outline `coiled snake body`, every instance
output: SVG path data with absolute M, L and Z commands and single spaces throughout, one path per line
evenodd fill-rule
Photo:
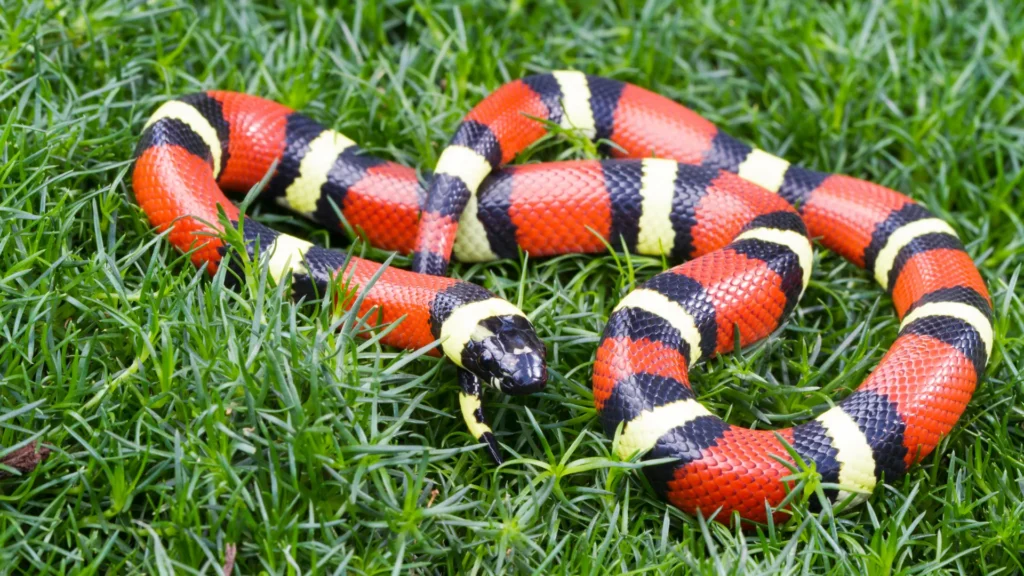
M 597 351 L 593 380 L 595 405 L 606 433 L 619 433 L 616 448 L 621 458 L 674 459 L 644 469 L 655 491 L 686 512 L 763 521 L 785 498 L 795 463 L 790 450 L 818 471 L 832 500 L 862 501 L 881 478 L 892 481 L 933 450 L 965 409 L 992 350 L 991 303 L 983 281 L 952 228 L 903 195 L 863 180 L 805 169 L 733 139 L 687 108 L 636 86 L 575 72 L 557 72 L 516 80 L 495 91 L 468 114 L 440 158 L 425 197 L 413 170 L 363 154 L 350 139 L 276 103 L 227 91 L 191 95 L 163 104 L 146 125 L 132 179 L 136 198 L 153 223 L 198 264 L 215 268 L 228 249 L 218 234 L 217 206 L 242 230 L 249 258 L 264 257 L 275 281 L 291 277 L 296 297 L 323 295 L 338 274 L 361 287 L 379 271 L 379 265 L 314 246 L 241 217 L 220 190 L 248 190 L 279 162 L 263 194 L 327 226 L 346 221 L 376 247 L 414 253 L 414 273 L 387 268 L 359 301 L 342 295 L 345 306 L 360 302 L 360 314 L 377 309 L 376 322 L 403 321 L 382 339 L 386 344 L 415 349 L 441 338 L 441 350 L 459 366 L 463 415 L 472 432 L 500 460 L 497 444 L 485 422 L 479 396 L 481 383 L 492 384 L 509 393 L 530 393 L 545 385 L 544 348 L 524 314 L 481 288 L 444 277 L 450 255 L 473 262 L 515 256 L 520 249 L 534 256 L 605 251 L 607 245 L 688 261 L 650 279 L 622 300 L 611 315 Z M 752 430 L 727 424 L 697 402 L 686 375 L 691 365 L 714 354 L 757 341 L 776 329 L 806 288 L 813 263 L 808 235 L 872 274 L 891 296 L 901 323 L 899 337 L 878 366 L 855 392 L 811 421 L 783 431 Z M 501 167 L 548 131 L 543 119 L 604 143 L 618 159 Z

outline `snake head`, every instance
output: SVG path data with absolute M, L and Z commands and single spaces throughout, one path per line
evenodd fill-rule
M 464 347 L 461 357 L 463 367 L 508 395 L 524 395 L 540 391 L 546 385 L 547 373 L 545 358 L 545 347 L 529 321 L 523 316 L 514 314 L 494 315 L 480 320 Z

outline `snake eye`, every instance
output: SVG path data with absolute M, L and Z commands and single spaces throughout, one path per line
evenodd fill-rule
M 545 360 L 545 347 L 526 318 L 516 315 L 501 315 L 487 318 L 480 321 L 463 351 L 462 358 L 464 367 L 507 394 L 514 395 L 524 395 L 539 391 L 546 385 L 547 375 Z

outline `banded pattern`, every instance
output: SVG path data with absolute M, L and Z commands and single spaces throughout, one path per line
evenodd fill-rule
M 379 264 L 316 246 L 243 217 L 220 189 L 245 191 L 256 185 L 278 161 L 264 193 L 298 212 L 321 221 L 338 224 L 342 215 L 373 243 L 384 248 L 408 246 L 418 215 L 419 184 L 409 169 L 365 155 L 348 138 L 278 104 L 241 94 L 212 92 L 182 97 L 163 104 L 146 123 L 137 151 L 132 183 L 136 199 L 154 226 L 168 233 L 173 246 L 190 253 L 195 264 L 215 271 L 230 248 L 222 239 L 218 210 L 223 210 L 232 228 L 239 230 L 248 257 L 265 261 L 269 275 L 277 282 L 290 282 L 295 299 L 317 299 L 333 294 L 346 309 L 358 301 L 355 291 L 333 290 L 333 280 L 364 292 L 358 313 L 372 325 L 398 323 L 381 341 L 395 347 L 418 349 L 441 339 L 441 351 L 459 367 L 464 409 L 468 401 L 476 404 L 465 419 L 471 431 L 500 462 L 497 444 L 484 419 L 479 395 L 481 380 L 511 394 L 532 393 L 545 385 L 544 346 L 521 311 L 482 288 L 453 279 L 427 276 L 392 268 L 381 270 Z
M 170 231 L 171 242 L 214 270 L 226 249 L 216 236 L 218 204 L 242 232 L 250 257 L 266 259 L 269 273 L 281 282 L 291 276 L 297 297 L 322 296 L 339 273 L 364 286 L 379 266 L 325 250 L 242 219 L 218 188 L 247 190 L 279 160 L 266 192 L 291 209 L 329 225 L 349 224 L 374 245 L 406 252 L 416 245 L 415 267 L 435 274 L 443 270 L 452 251 L 466 261 L 515 256 L 520 248 L 534 256 L 605 251 L 605 242 L 631 251 L 693 260 L 656 276 L 622 301 L 609 319 L 595 362 L 594 394 L 603 427 L 611 434 L 621 427 L 618 455 L 676 459 L 644 470 L 658 492 L 686 511 L 765 520 L 765 504 L 778 505 L 786 493 L 786 444 L 823 476 L 831 499 L 861 501 L 881 479 L 894 479 L 930 452 L 959 419 L 992 352 L 992 308 L 986 288 L 953 229 L 901 194 L 855 178 L 808 170 L 733 139 L 690 110 L 641 88 L 570 71 L 524 78 L 499 89 L 468 114 L 442 158 L 425 198 L 412 170 L 364 154 L 350 140 L 272 102 L 236 94 L 214 92 L 184 97 L 157 112 L 143 133 L 132 186 L 153 224 Z M 701 407 L 689 385 L 687 371 L 696 362 L 733 347 L 736 332 L 745 346 L 770 333 L 793 308 L 809 282 L 811 262 L 807 233 L 852 262 L 867 269 L 890 294 L 901 322 L 899 338 L 870 377 L 841 403 L 801 426 L 774 432 L 733 427 Z M 460 408 L 472 433 L 500 459 L 495 439 L 484 419 L 479 394 L 483 382 L 516 394 L 543 385 L 542 346 L 524 317 L 482 289 L 452 280 L 388 269 L 368 292 L 364 307 L 381 306 L 383 322 L 408 316 L 386 341 L 405 347 L 443 338 L 442 351 L 460 366 Z M 616 145 L 608 151 L 630 159 L 554 163 L 497 170 L 546 131 L 537 117 Z M 495 380 L 498 359 L 518 365 L 521 381 Z
M 645 469 L 654 487 L 685 511 L 765 521 L 765 504 L 778 505 L 786 495 L 786 442 L 832 486 L 831 498 L 863 500 L 880 480 L 899 478 L 908 466 L 927 456 L 960 418 L 992 352 L 992 307 L 985 285 L 953 229 L 902 194 L 859 179 L 806 169 L 732 138 L 689 109 L 640 87 L 570 71 L 526 77 L 500 87 L 469 113 L 460 128 L 457 145 L 487 161 L 466 162 L 432 181 L 427 193 L 414 256 L 414 270 L 443 274 L 454 246 L 473 245 L 472 259 L 513 256 L 519 247 L 537 256 L 591 248 L 568 233 L 564 246 L 537 241 L 538 236 L 569 231 L 564 221 L 589 221 L 597 236 L 632 251 L 698 258 L 658 275 L 624 299 L 609 318 L 594 368 L 594 396 L 603 426 L 610 433 L 623 426 L 617 447 L 622 458 L 641 451 L 645 458 L 676 458 L 675 462 Z M 811 258 L 798 220 L 780 211 L 752 216 L 739 228 L 716 234 L 716 207 L 734 219 L 728 193 L 738 191 L 736 181 L 747 182 L 796 207 L 811 237 L 869 272 L 891 296 L 901 323 L 899 336 L 878 367 L 854 393 L 809 423 L 782 431 L 753 431 L 728 425 L 699 405 L 688 385 L 687 370 L 696 361 L 732 347 L 731 332 L 738 325 L 744 345 L 770 332 L 801 295 L 809 280 Z M 659 157 L 665 160 L 576 163 L 578 173 L 563 182 L 557 224 L 521 200 L 528 174 L 554 174 L 544 165 L 519 167 L 487 176 L 546 133 L 545 125 L 535 117 L 615 144 L 610 153 L 629 158 Z M 680 200 L 678 178 L 705 192 Z

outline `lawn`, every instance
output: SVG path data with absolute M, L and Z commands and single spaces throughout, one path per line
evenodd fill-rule
M 53 452 L 32 471 L 0 480 L 0 573 L 218 573 L 233 554 L 235 573 L 728 573 L 1024 573 L 1024 387 L 1022 257 L 1024 253 L 1024 6 L 1016 2 L 923 0 L 811 6 L 797 0 L 591 3 L 355 1 L 337 9 L 302 3 L 238 2 L 0 0 L 0 458 L 39 442 Z M 808 472 L 790 520 L 748 531 L 688 516 L 659 502 L 635 466 L 617 461 L 595 418 L 589 379 L 597 341 L 609 311 L 630 288 L 668 265 L 659 259 L 609 254 L 456 266 L 453 272 L 522 305 L 547 345 L 552 381 L 539 395 L 511 399 L 489 390 L 490 419 L 511 460 L 497 469 L 463 429 L 453 366 L 352 338 L 351 318 L 334 319 L 327 303 L 294 305 L 258 266 L 248 269 L 252 282 L 235 292 L 197 270 L 151 230 L 129 194 L 132 153 L 143 123 L 158 104 L 172 96 L 209 88 L 243 91 L 280 101 L 344 132 L 375 153 L 427 171 L 464 113 L 496 86 L 529 73 L 570 67 L 635 83 L 687 104 L 735 136 L 812 168 L 851 174 L 906 192 L 955 226 L 989 285 L 996 312 L 996 343 L 988 371 L 961 422 L 933 455 L 897 483 L 878 488 L 865 506 L 835 514 L 810 514 L 805 503 L 816 482 Z M 763 343 L 695 368 L 694 383 L 701 400 L 732 423 L 765 428 L 799 423 L 850 392 L 877 363 L 898 332 L 891 302 L 864 272 L 819 249 L 812 284 L 786 327 Z M 251 206 L 257 219 L 327 246 L 349 246 L 345 233 L 325 231 L 271 206 Z M 587 156 L 588 149 L 551 140 L 530 152 L 531 160 Z M 379 260 L 389 255 L 357 243 L 353 249 Z

